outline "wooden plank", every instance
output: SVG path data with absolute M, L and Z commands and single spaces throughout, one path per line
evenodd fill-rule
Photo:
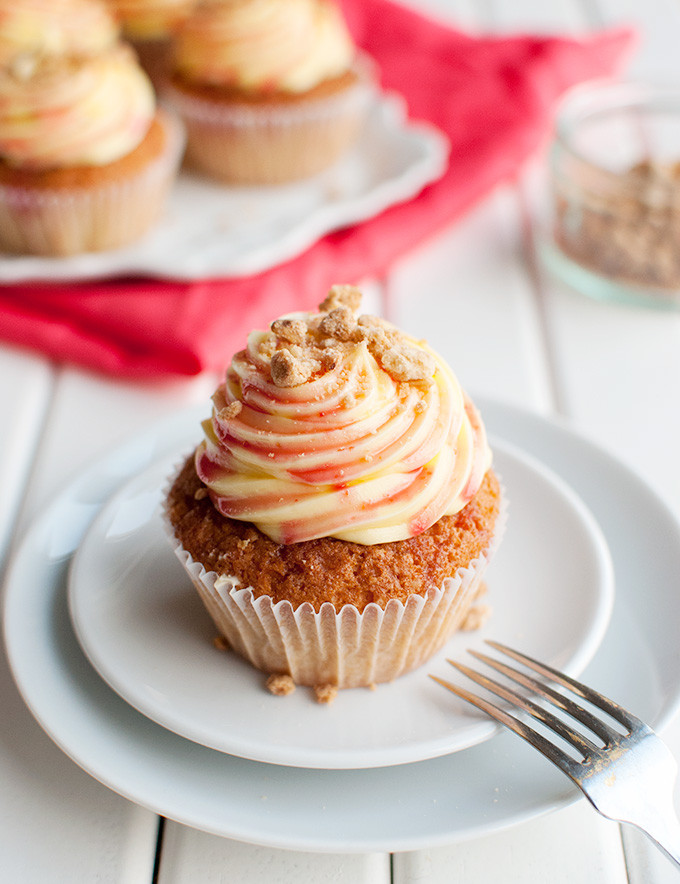
M 54 392 L 50 417 L 31 479 L 26 504 L 20 515 L 19 526 L 22 531 L 40 508 L 80 471 L 129 438 L 166 416 L 177 412 L 197 402 L 205 402 L 207 416 L 210 410 L 210 396 L 215 386 L 215 377 L 204 375 L 194 379 L 157 383 L 128 383 L 70 368 L 61 370 Z
M 305 882 L 327 882 L 331 884 L 390 884 L 390 860 L 387 854 L 369 854 L 351 855 L 319 854 L 258 847 L 198 832 L 173 823 L 167 823 L 165 832 L 158 884 L 194 884 L 198 882 L 247 882 L 251 884 L 301 884 Z
M 585 800 L 562 811 L 543 817 L 494 835 L 450 847 L 394 856 L 394 884 L 416 884 L 421 881 L 430 884 L 487 884 L 499 880 L 506 884 L 572 884 L 576 882 L 597 882 L 601 884 L 628 884 L 618 826 L 598 816 Z
M 120 884 L 150 884 L 155 860 L 158 818 L 113 793 L 83 772 L 50 741 L 31 717 L 16 691 L 3 656 L 0 666 L 0 706 L 3 710 L 3 738 L 0 750 L 0 814 L 3 826 L 3 877 L 28 884 L 47 882 L 99 881 Z M 17 431 L 31 455 L 35 449 L 35 463 L 18 519 L 20 534 L 65 482 L 128 436 L 147 427 L 152 421 L 205 395 L 207 412 L 213 380 L 209 378 L 179 384 L 151 385 L 126 385 L 68 368 L 59 371 L 50 394 L 49 415 L 44 427 L 41 419 L 17 418 Z M 14 375 L 18 392 L 34 383 L 30 364 Z M 6 464 L 18 442 L 3 438 L 6 449 L 0 463 Z M 7 361 L 6 351 L 1 351 L 0 359 Z
M 424 337 L 448 360 L 462 384 L 472 396 L 482 394 L 546 412 L 552 408 L 552 396 L 538 313 L 535 306 L 533 290 L 522 259 L 519 205 L 512 189 L 503 187 L 457 224 L 401 261 L 390 276 L 388 288 L 388 312 L 393 321 L 413 334 Z
M 17 514 L 40 437 L 40 432 L 48 410 L 52 378 L 51 366 L 42 359 L 14 349 L 2 348 L 0 352 L 0 413 L 2 417 L 2 431 L 0 435 L 0 486 L 3 490 L 0 500 L 0 562 L 9 543 Z

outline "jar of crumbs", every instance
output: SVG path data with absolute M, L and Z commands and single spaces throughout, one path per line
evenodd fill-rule
M 669 309 L 680 309 L 680 89 L 628 83 L 577 89 L 566 99 L 557 118 L 556 134 L 550 157 L 550 213 L 542 255 L 551 270 L 571 286 L 595 298 L 622 301 Z

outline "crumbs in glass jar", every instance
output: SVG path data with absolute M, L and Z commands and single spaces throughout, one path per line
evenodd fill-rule
M 592 179 L 580 186 L 573 178 L 567 187 L 556 184 L 555 205 L 555 241 L 568 257 L 595 272 L 621 282 L 663 290 L 680 289 L 680 162 L 666 163 L 644 160 L 620 174 L 602 173 L 602 180 Z

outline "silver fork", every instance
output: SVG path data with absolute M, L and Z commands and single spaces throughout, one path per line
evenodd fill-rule
M 566 713 L 599 739 L 599 743 L 531 699 L 497 681 L 453 660 L 447 661 L 483 688 L 518 708 L 568 743 L 581 757 L 577 760 L 546 736 L 500 706 L 435 676 L 430 676 L 438 683 L 485 712 L 529 742 L 573 780 L 599 813 L 612 820 L 630 824 L 640 829 L 680 868 L 680 824 L 674 810 L 672 796 L 677 767 L 674 757 L 663 742 L 650 727 L 615 703 L 592 689 L 548 666 L 496 642 L 488 641 L 489 645 L 550 682 L 582 698 L 609 716 L 623 728 L 623 733 L 554 688 L 519 670 L 476 651 L 469 651 L 472 655 L 511 681 Z

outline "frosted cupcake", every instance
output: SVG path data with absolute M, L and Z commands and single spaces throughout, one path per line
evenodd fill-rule
M 358 64 L 355 48 L 334 0 L 203 0 L 177 31 L 174 55 L 174 71 L 169 95 L 184 118 L 188 132 L 188 160 L 199 170 L 225 182 L 246 184 L 272 184 L 308 177 L 330 166 L 355 141 L 372 93 L 364 65 Z
M 364 686 L 391 680 L 429 659 L 463 623 L 480 591 L 482 575 L 502 532 L 501 493 L 482 422 L 445 362 L 430 348 L 376 317 L 355 315 L 360 297 L 355 289 L 335 286 L 316 314 L 292 314 L 249 336 L 247 347 L 234 357 L 223 384 L 215 391 L 213 416 L 203 424 L 204 438 L 172 484 L 167 497 L 167 519 L 178 555 L 218 629 L 232 649 L 260 669 L 305 685 Z
M 0 68 L 21 63 L 21 57 L 36 55 L 64 55 L 91 56 L 107 50 L 118 40 L 119 28 L 103 0 L 0 0 Z M 30 58 L 25 62 L 30 65 Z
M 174 32 L 196 4 L 196 0 L 108 0 L 109 5 L 120 24 L 125 38 L 133 45 L 141 63 L 155 85 L 160 86 L 168 74 L 170 53 Z
M 152 86 L 129 48 L 119 44 L 91 58 L 68 56 L 21 56 L 21 62 L 0 71 L 0 248 L 6 251 L 44 255 L 67 255 L 121 247 L 139 239 L 157 219 L 180 161 L 183 137 L 180 125 L 168 113 L 157 110 Z

